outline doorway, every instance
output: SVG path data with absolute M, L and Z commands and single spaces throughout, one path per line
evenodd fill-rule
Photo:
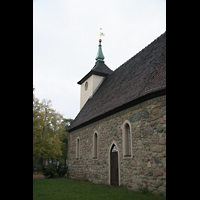
M 117 186 L 119 185 L 118 168 L 118 151 L 115 145 L 116 144 L 113 144 L 110 152 L 110 182 L 112 186 Z

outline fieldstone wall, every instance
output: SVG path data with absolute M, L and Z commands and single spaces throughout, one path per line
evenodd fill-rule
M 109 184 L 109 149 L 113 141 L 117 144 L 120 163 L 119 170 L 120 168 L 120 185 L 124 185 L 129 188 L 136 191 L 146 188 L 153 193 L 161 193 L 166 194 L 166 97 L 165 95 L 141 103 L 132 107 L 91 124 L 68 134 L 68 149 L 69 147 L 68 156 L 68 165 L 69 177 L 83 180 L 87 179 L 95 183 Z M 131 125 L 132 143 L 132 150 L 133 158 L 123 158 L 122 126 L 125 120 L 129 121 Z M 98 133 L 98 158 L 93 160 L 93 135 L 95 131 Z M 80 159 L 76 160 L 76 138 L 80 137 Z

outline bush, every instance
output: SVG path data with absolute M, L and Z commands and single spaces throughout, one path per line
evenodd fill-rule
M 53 178 L 56 176 L 56 167 L 52 164 L 47 165 L 44 169 L 44 173 L 42 174 L 46 177 Z
M 56 167 L 55 165 L 51 164 L 47 165 L 44 169 L 44 173 L 42 174 L 46 177 L 50 178 L 61 177 L 65 176 L 65 175 L 67 172 L 67 167 L 63 167 L 65 166 L 63 164 L 59 164 L 57 168 Z
M 33 165 L 33 172 L 43 172 L 44 170 L 44 165 Z
M 67 167 L 64 167 L 64 165 L 60 163 L 57 168 L 56 173 L 57 171 L 57 176 L 61 177 L 65 176 L 65 175 L 67 172 Z

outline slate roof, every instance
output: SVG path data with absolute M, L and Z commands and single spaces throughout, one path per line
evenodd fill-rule
M 106 77 L 107 76 L 113 72 L 111 69 L 106 66 L 108 65 L 105 65 L 104 61 L 97 61 L 95 64 L 95 65 L 90 72 L 79 81 L 78 84 L 81 84 L 86 80 L 92 75 L 95 74 L 93 75 L 98 75 Z
M 121 110 L 118 109 L 126 105 L 132 105 L 131 103 L 135 102 L 139 99 L 142 99 L 146 96 L 159 93 L 159 92 L 164 91 L 166 94 L 166 32 L 165 32 L 146 47 L 106 77 L 104 81 L 91 99 L 90 97 L 86 103 L 80 111 L 68 130 L 72 131 L 109 115 Z

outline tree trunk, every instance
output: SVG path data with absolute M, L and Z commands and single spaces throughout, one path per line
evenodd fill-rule
M 64 157 L 64 166 L 66 169 L 66 159 Z
M 43 157 L 41 157 L 40 160 L 40 165 L 43 165 Z

